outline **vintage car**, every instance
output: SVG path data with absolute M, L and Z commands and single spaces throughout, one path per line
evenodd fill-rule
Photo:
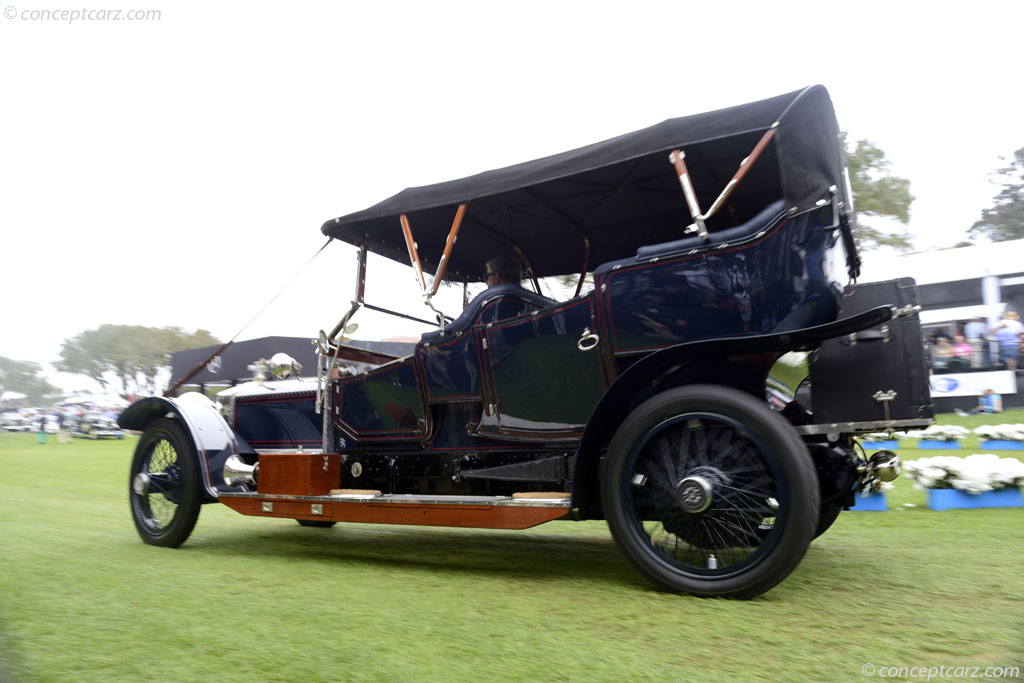
M 26 432 L 35 430 L 36 426 L 32 424 L 32 421 L 15 412 L 11 412 L 0 415 L 0 427 L 3 431 L 12 432 Z
M 118 426 L 117 422 L 101 411 L 88 411 L 79 416 L 68 418 L 68 428 L 73 436 L 87 437 L 93 440 L 106 437 L 117 438 L 124 438 L 124 433 Z
M 776 585 L 796 567 L 811 542 L 872 484 L 899 475 L 899 459 L 889 451 L 866 457 L 854 438 L 860 433 L 923 427 L 933 421 L 914 285 L 908 278 L 860 285 L 853 207 L 839 127 L 826 89 L 816 86 L 753 103 L 676 119 L 569 152 L 432 186 L 410 188 L 366 210 L 325 222 L 321 232 L 358 249 L 355 296 L 336 326 L 315 340 L 320 359 L 315 378 L 295 377 L 288 362 L 270 363 L 273 377 L 237 388 L 221 407 L 198 393 L 143 399 L 121 414 L 120 426 L 144 432 L 131 463 L 130 508 L 144 542 L 178 547 L 192 532 L 202 503 L 220 502 L 245 515 L 296 519 L 301 525 L 329 527 L 338 521 L 519 529 L 558 519 L 605 519 L 623 556 L 658 589 L 704 596 L 754 597 Z M 367 251 L 410 265 L 431 314 L 412 355 L 399 358 L 352 348 L 338 338 L 360 307 L 389 312 L 364 300 Z M 485 282 L 485 261 L 497 255 L 517 259 L 533 290 L 510 282 L 487 288 L 450 316 L 437 309 L 439 286 Z M 542 295 L 537 279 L 574 274 L 580 279 L 574 294 L 559 301 Z M 348 298 L 327 282 L 325 309 Z M 368 363 L 360 372 L 343 364 Z

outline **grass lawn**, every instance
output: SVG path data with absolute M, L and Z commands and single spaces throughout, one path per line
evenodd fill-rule
M 925 495 L 901 479 L 890 496 L 891 512 L 844 512 L 786 581 L 759 599 L 743 602 L 655 593 L 620 557 L 603 522 L 555 522 L 522 532 L 339 524 L 331 529 L 304 528 L 289 520 L 247 518 L 219 505 L 205 506 L 193 536 L 177 551 L 147 546 L 137 538 L 127 503 L 128 465 L 136 440 L 35 444 L 33 434 L 0 434 L 0 680 L 49 681 L 160 680 L 276 681 L 735 680 L 856 680 L 865 666 L 1024 666 L 1024 508 L 934 512 L 924 508 Z M 1024 422 L 1024 410 L 997 416 L 943 417 L 942 422 L 975 426 L 982 423 Z M 934 455 L 934 451 L 902 450 L 904 459 Z M 968 441 L 962 454 L 977 452 L 977 441 Z

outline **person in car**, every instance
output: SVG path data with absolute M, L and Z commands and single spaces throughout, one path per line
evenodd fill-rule
M 487 261 L 485 265 L 486 273 L 486 284 L 488 288 L 503 284 L 512 284 L 521 286 L 522 274 L 520 263 L 510 257 L 498 256 Z

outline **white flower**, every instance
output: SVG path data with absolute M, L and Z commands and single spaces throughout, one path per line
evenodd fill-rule
M 935 424 L 922 431 L 909 432 L 908 437 L 912 438 L 929 440 L 952 441 L 959 440 L 964 438 L 972 432 L 966 428 L 953 425 L 941 425 Z
M 874 432 L 876 433 L 871 433 L 865 434 L 860 437 L 862 441 L 874 442 L 887 441 L 892 439 L 893 437 L 886 433 Z
M 952 488 L 974 493 L 1024 485 L 1024 463 L 1014 458 L 1002 458 L 994 454 L 973 454 L 964 458 L 953 456 L 938 456 L 930 458 L 924 458 L 904 463 L 904 470 L 909 478 L 915 482 L 915 488 Z
M 1019 441 L 1024 440 L 1024 424 L 1015 424 L 987 425 L 978 427 L 973 430 L 976 435 L 985 440 L 1012 440 Z

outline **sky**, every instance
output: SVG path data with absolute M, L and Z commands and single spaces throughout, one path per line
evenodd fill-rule
M 829 88 L 841 127 L 854 139 L 871 139 L 886 152 L 894 174 L 908 178 L 915 196 L 909 228 L 919 249 L 958 243 L 997 191 L 989 175 L 1024 144 L 1018 46 L 1024 3 L 746 2 L 377 2 L 232 3 L 108 0 L 101 6 L 51 0 L 0 0 L 0 275 L 4 296 L 0 356 L 41 363 L 51 381 L 67 389 L 90 388 L 89 381 L 51 371 L 63 340 L 106 323 L 207 329 L 223 340 L 231 339 L 300 269 L 303 273 L 238 339 L 275 335 L 312 337 L 336 324 L 354 294 L 355 248 L 335 242 L 302 269 L 325 241 L 318 228 L 329 219 L 370 206 L 406 187 L 453 179 L 589 144 L 670 118 L 760 99 L 820 82 Z M 426 315 L 409 270 L 371 258 L 366 300 Z M 355 338 L 376 339 L 425 330 L 360 311 Z

